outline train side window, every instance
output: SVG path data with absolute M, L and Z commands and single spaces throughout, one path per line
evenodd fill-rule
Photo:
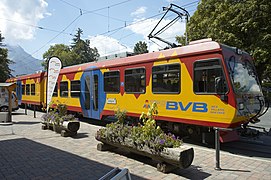
M 166 65 L 154 66 L 152 69 L 152 92 L 155 93 L 167 93 L 176 94 L 180 93 L 180 65 L 178 64 L 169 64 L 171 65 Z
M 221 64 L 219 59 L 212 59 L 208 60 L 196 61 L 194 64 L 194 93 L 198 93 L 221 94 L 226 93 L 228 90 L 226 83 L 225 78 Z
M 129 93 L 145 93 L 146 85 L 145 69 L 143 68 L 138 68 L 136 69 L 131 69 L 125 70 L 125 91 Z
M 25 95 L 25 85 L 22 85 L 22 95 Z
M 68 82 L 66 81 L 64 82 L 60 82 L 60 96 L 63 97 L 68 97 Z
M 108 93 L 119 93 L 120 91 L 120 75 L 119 71 L 111 71 L 109 72 L 105 72 L 104 75 L 104 91 Z
M 81 87 L 80 80 L 75 80 L 77 81 L 71 81 L 71 97 L 80 97 Z
M 84 93 L 85 97 L 85 101 L 84 106 L 85 104 L 85 109 L 88 110 L 90 109 L 90 77 L 88 76 L 85 77 L 85 81 L 84 85 L 85 83 Z
M 93 110 L 97 111 L 99 106 L 99 100 L 98 102 L 99 98 L 98 96 L 99 96 L 98 90 L 99 90 L 98 75 L 94 75 L 94 86 L 93 90 L 94 88 L 94 94 L 93 92 L 94 97 L 93 104 Z
M 26 95 L 30 95 L 30 84 L 26 84 Z
M 58 96 L 58 83 L 56 81 L 55 87 L 53 93 L 53 95 L 51 96 L 56 97 Z
M 35 95 L 35 84 L 31 84 L 31 95 Z

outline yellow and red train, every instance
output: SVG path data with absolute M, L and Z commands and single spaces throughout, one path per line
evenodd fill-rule
M 148 107 L 154 102 L 158 104 L 159 116 L 155 119 L 174 131 L 186 129 L 189 131 L 198 129 L 203 130 L 211 127 L 230 128 L 234 128 L 246 123 L 261 113 L 264 107 L 264 102 L 261 87 L 250 55 L 236 48 L 230 47 L 208 39 L 191 42 L 189 45 L 166 50 L 110 60 L 87 63 L 63 68 L 60 72 L 52 100 L 55 103 L 63 103 L 67 105 L 69 111 L 77 112 L 88 118 L 101 119 L 105 117 L 114 115 L 114 111 L 119 108 L 126 110 L 128 115 L 132 117 L 139 117 L 143 111 L 147 111 Z M 41 73 L 26 75 L 7 80 L 17 83 L 17 94 L 19 103 L 24 104 L 43 106 L 46 101 L 46 82 L 47 74 L 43 72 Z

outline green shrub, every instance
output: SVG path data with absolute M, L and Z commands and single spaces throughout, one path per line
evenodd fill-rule
M 41 117 L 42 121 L 42 122 L 51 124 L 52 126 L 53 124 L 56 125 L 61 126 L 64 120 L 65 121 L 74 121 L 78 120 L 75 116 L 71 114 L 67 114 L 67 105 L 63 104 L 58 104 L 57 107 L 57 109 L 54 109 L 45 114 Z
M 61 116 L 61 117 L 66 115 L 67 113 L 67 105 L 65 104 L 57 104 L 57 111 L 59 112 L 59 116 Z
M 115 117 L 118 119 L 118 123 L 122 123 L 123 124 L 127 116 L 126 115 L 127 111 L 126 113 L 126 110 L 121 111 L 118 107 L 118 109 L 119 110 L 115 111 Z

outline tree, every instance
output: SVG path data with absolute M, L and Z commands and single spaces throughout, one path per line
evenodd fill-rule
M 2 43 L 4 39 L 5 38 L 1 35 L 1 31 L 0 34 L 0 47 L 1 45 L 0 50 L 0 82 L 5 82 L 7 79 L 11 77 L 11 73 L 12 71 L 9 67 L 10 64 L 14 62 L 9 59 L 8 58 L 8 49 L 4 48 L 2 48 L 3 44 Z
M 82 41 L 81 36 L 83 32 L 82 29 L 78 28 L 77 32 L 74 36 L 72 44 L 70 46 L 62 44 L 57 44 L 53 46 L 49 46 L 51 47 L 43 54 L 44 61 L 45 60 L 42 64 L 42 65 L 46 71 L 47 67 L 47 63 L 50 57 L 55 56 L 59 57 L 62 62 L 63 66 L 63 67 L 78 64 L 94 61 L 98 59 L 99 55 L 98 51 L 96 47 L 92 48 L 90 48 L 90 41 L 88 40 L 83 40 Z
M 134 47 L 134 53 L 137 54 L 141 54 L 148 53 L 148 49 L 147 44 L 148 43 L 140 41 L 136 43 Z
M 79 56 L 75 53 L 73 52 L 69 46 L 62 44 L 55 44 L 57 45 L 50 46 L 50 47 L 43 55 L 43 59 L 45 60 L 42 64 L 42 65 L 46 71 L 47 67 L 47 64 L 49 59 L 54 56 L 57 56 L 62 62 L 63 67 L 72 65 L 76 64 L 76 61 L 73 60 L 78 59 L 79 59 Z
M 222 1 L 210 0 L 202 0 L 198 6 L 197 10 L 191 18 L 188 24 L 188 36 L 189 40 L 195 40 L 209 37 L 218 42 L 237 47 L 246 51 L 254 57 L 257 70 L 259 73 L 260 79 L 264 79 L 271 82 L 271 63 L 270 59 L 271 51 L 271 10 L 271 1 L 267 0 L 226 0 Z
M 83 30 L 79 28 L 78 29 L 75 35 L 74 34 L 73 42 L 71 46 L 72 51 L 78 55 L 80 57 L 77 59 L 76 60 L 78 64 L 83 63 L 95 61 L 99 56 L 99 55 L 98 51 L 96 47 L 92 48 L 90 48 L 90 42 L 87 38 L 87 40 L 82 40 L 81 37 L 83 33 Z

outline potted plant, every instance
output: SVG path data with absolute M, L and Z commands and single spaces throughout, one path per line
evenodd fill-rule
M 118 117 L 118 121 L 107 125 L 106 128 L 102 128 L 98 130 L 95 136 L 97 140 L 103 142 L 97 145 L 97 150 L 107 150 L 113 147 L 123 148 L 129 151 L 142 155 L 147 156 L 160 161 L 157 166 L 158 171 L 167 172 L 177 167 L 186 168 L 191 165 L 194 155 L 193 149 L 181 145 L 183 144 L 181 140 L 173 134 L 167 133 L 169 134 L 164 133 L 160 127 L 156 125 L 155 117 L 158 115 L 158 112 L 156 103 L 153 103 L 149 109 L 147 114 L 143 113 L 140 118 L 143 121 L 136 126 L 129 126 L 123 123 L 125 118 L 125 112 L 117 111 L 116 117 Z
M 49 129 L 53 130 L 57 133 L 61 133 L 61 136 L 65 136 L 64 137 L 68 136 L 72 136 L 76 135 L 80 127 L 80 124 L 77 118 L 75 118 L 75 116 L 71 114 L 67 114 L 67 106 L 64 104 L 58 104 L 56 109 L 54 109 L 48 113 L 45 114 L 41 117 L 42 129 Z

